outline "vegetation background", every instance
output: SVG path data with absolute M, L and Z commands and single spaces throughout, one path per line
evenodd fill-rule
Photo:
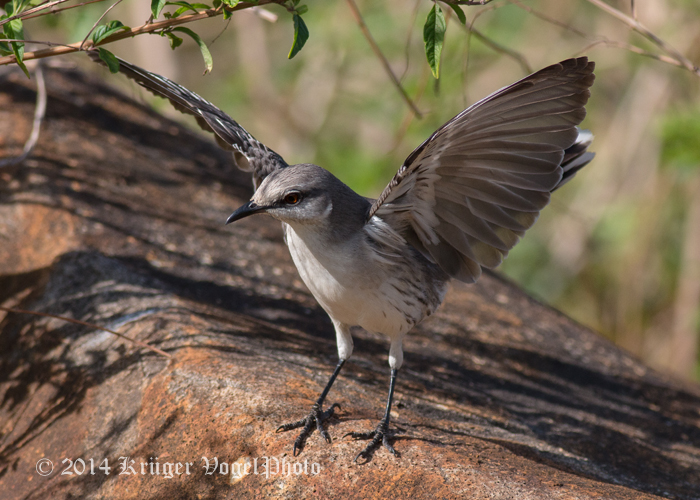
M 433 4 L 430 0 L 309 0 L 303 17 L 311 33 L 307 43 L 294 59 L 287 58 L 292 41 L 292 16 L 279 4 L 235 12 L 228 20 L 218 17 L 190 24 L 212 50 L 214 70 L 205 76 L 199 47 L 188 39 L 174 52 L 165 37 L 144 35 L 109 45 L 109 50 L 130 61 L 179 82 L 219 106 L 290 163 L 311 162 L 324 166 L 361 194 L 377 196 L 408 154 L 440 125 L 477 100 L 541 67 L 581 54 L 597 62 L 596 77 L 584 126 L 594 132 L 596 159 L 553 197 L 551 204 L 500 269 L 535 296 L 603 334 L 655 367 L 699 380 L 700 292 L 700 69 L 700 3 L 696 0 L 608 0 L 608 4 L 646 27 L 696 64 L 696 72 L 638 53 L 644 51 L 665 57 L 662 50 L 591 0 L 495 0 L 483 6 L 463 6 L 468 21 L 464 27 L 446 4 L 441 4 L 448 21 L 439 79 L 435 80 L 426 61 L 422 26 Z M 109 5 L 97 3 L 25 22 L 25 38 L 71 43 L 82 40 Z M 421 119 L 407 106 L 359 26 L 351 6 L 356 5 L 391 68 L 422 114 Z M 131 0 L 118 4 L 103 20 L 118 19 L 130 26 L 143 25 L 150 13 L 150 2 Z M 75 54 L 46 60 L 46 64 L 79 64 L 100 72 L 84 55 Z M 104 72 L 105 77 L 150 101 L 150 96 L 124 78 Z M 179 119 L 167 102 L 157 99 L 153 105 Z

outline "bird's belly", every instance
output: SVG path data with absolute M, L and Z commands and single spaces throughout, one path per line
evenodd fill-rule
M 442 299 L 442 292 L 437 300 L 428 300 L 424 297 L 419 286 L 411 283 L 404 277 L 398 275 L 395 268 L 377 263 L 373 265 L 370 258 L 345 251 L 328 251 L 316 256 L 292 229 L 287 228 L 287 242 L 292 257 L 302 279 L 324 310 L 335 320 L 348 325 L 357 325 L 369 331 L 385 334 L 392 338 L 404 334 L 438 307 Z

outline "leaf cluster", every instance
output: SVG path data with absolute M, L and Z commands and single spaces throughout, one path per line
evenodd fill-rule
M 10 42 L 0 42 L 0 55 L 14 55 L 18 65 L 29 78 L 29 73 L 23 61 L 25 43 L 24 42 L 25 37 L 23 23 L 21 19 L 11 19 L 2 25 L 3 30 L 3 34 L 6 39 L 15 40 Z M 6 13 L 0 16 L 0 21 L 11 18 L 24 11 L 31 6 L 31 0 L 13 0 L 4 6 Z
M 183 0 L 177 1 L 151 0 L 151 20 L 158 19 L 161 15 L 166 19 L 175 19 L 188 12 L 197 14 L 202 10 L 210 10 L 223 13 L 224 21 L 230 18 L 232 10 L 239 5 L 240 0 L 213 0 L 212 5 L 201 3 L 190 3 Z M 308 11 L 307 5 L 299 5 L 300 0 L 286 0 L 283 4 L 292 15 L 294 30 L 293 42 L 288 58 L 292 58 L 302 49 L 309 37 L 309 31 L 301 16 Z M 205 74 L 213 70 L 213 59 L 210 51 L 204 40 L 196 32 L 189 28 L 180 26 L 162 29 L 158 33 L 162 36 L 167 37 L 173 50 L 182 45 L 183 39 L 175 33 L 184 33 L 194 40 L 201 52 L 205 65 Z M 108 36 L 114 33 L 119 29 L 127 29 L 118 21 L 113 21 L 107 25 L 98 26 L 93 35 L 93 41 L 96 46 Z M 113 54 L 104 48 L 100 48 L 99 53 L 100 57 L 107 65 L 112 73 L 116 73 L 119 69 L 118 60 Z M 172 12 L 163 11 L 168 6 L 178 7 Z M 258 4 L 260 0 L 248 0 L 248 4 Z M 100 36 L 96 37 L 98 29 Z
M 118 20 L 114 20 L 94 26 L 80 45 L 66 46 L 67 50 L 62 47 L 54 53 L 37 55 L 32 54 L 32 58 L 99 47 L 99 55 L 112 72 L 118 72 L 119 66 L 117 58 L 103 46 L 125 37 L 124 33 L 118 37 L 120 32 L 128 31 L 133 36 L 144 33 L 154 33 L 168 38 L 172 49 L 179 47 L 183 42 L 182 34 L 189 36 L 199 46 L 205 65 L 205 74 L 213 69 L 213 59 L 210 51 L 202 37 L 193 30 L 179 25 L 207 17 L 223 15 L 224 20 L 228 20 L 234 10 L 272 3 L 283 6 L 291 14 L 294 28 L 293 41 L 288 58 L 293 58 L 304 46 L 309 37 L 309 31 L 302 17 L 309 9 L 306 5 L 300 4 L 300 0 L 249 0 L 245 2 L 238 0 L 212 0 L 211 4 L 198 2 L 192 3 L 182 0 L 173 1 L 161 0 L 151 0 L 151 17 L 146 25 L 133 29 Z M 23 23 L 23 18 L 52 14 L 54 6 L 69 0 L 11 0 L 5 7 L 5 13 L 0 16 L 0 27 L 5 40 L 0 43 L 0 57 L 11 56 L 10 62 L 16 62 L 29 78 L 29 73 L 25 64 L 25 37 Z M 61 45 L 48 42 L 43 42 L 50 46 Z M 80 4 L 72 7 L 79 7 L 87 4 Z

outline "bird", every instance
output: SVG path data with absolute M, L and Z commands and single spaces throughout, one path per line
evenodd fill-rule
M 397 377 L 403 362 L 403 340 L 416 325 L 435 312 L 443 301 L 451 279 L 474 284 L 484 269 L 498 266 L 548 203 L 552 194 L 594 158 L 588 149 L 594 139 L 590 131 L 579 129 L 594 80 L 594 62 L 579 56 L 550 65 L 485 97 L 448 120 L 410 154 L 377 199 L 362 197 L 323 167 L 308 163 L 288 165 L 281 156 L 262 144 L 222 110 L 177 83 L 119 59 L 119 71 L 153 93 L 166 98 L 179 110 L 195 116 L 201 127 L 214 133 L 219 144 L 233 152 L 238 166 L 251 172 L 255 189 L 252 198 L 227 217 L 226 224 L 263 212 L 281 221 L 286 244 L 302 280 L 330 318 L 335 330 L 339 360 L 326 385 L 306 417 L 277 427 L 278 433 L 302 428 L 292 447 L 295 457 L 303 448 L 315 428 L 328 443 L 332 441 L 324 424 L 340 406 L 336 403 L 324 409 L 326 398 L 342 368 L 353 352 L 352 326 L 388 336 L 389 391 L 383 417 L 372 431 L 347 433 L 352 439 L 369 441 L 353 460 L 368 459 L 382 446 L 398 457 L 392 444 L 391 411 Z M 99 56 L 93 51 L 90 56 L 99 63 Z

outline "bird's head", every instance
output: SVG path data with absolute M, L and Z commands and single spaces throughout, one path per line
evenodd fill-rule
M 239 208 L 227 219 L 227 224 L 257 213 L 267 213 L 277 219 L 290 225 L 303 224 L 319 224 L 328 220 L 333 208 L 333 196 L 338 190 L 338 185 L 345 186 L 331 174 L 323 168 L 310 164 L 300 164 L 277 170 L 266 177 L 257 190 L 250 201 Z

